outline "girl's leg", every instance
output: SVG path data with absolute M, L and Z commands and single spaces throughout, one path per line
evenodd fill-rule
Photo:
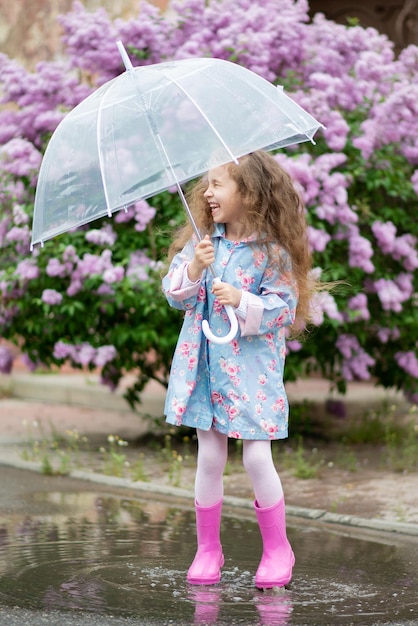
M 281 481 L 273 462 L 271 446 L 271 441 L 267 440 L 243 440 L 243 464 L 251 480 L 255 495 L 256 500 L 261 508 L 265 508 L 277 503 L 283 496 L 283 491 Z
M 263 554 L 255 578 L 255 583 L 258 588 L 282 587 L 289 583 L 292 577 L 292 570 L 295 560 L 293 552 L 286 533 L 285 505 L 281 482 L 274 465 L 272 458 L 270 441 L 250 441 L 246 440 L 243 447 L 243 462 L 252 482 L 256 498 L 254 506 L 263 542 Z
M 223 435 L 213 430 L 205 431 L 197 429 L 198 444 L 197 467 L 195 481 L 195 498 L 199 505 L 205 507 L 211 506 L 223 498 L 223 475 L 227 459 L 228 451 L 228 440 L 226 435 Z
M 221 574 L 221 570 L 224 560 L 220 538 L 220 528 L 223 492 L 223 474 L 227 458 L 227 448 L 228 442 L 227 437 L 212 430 L 208 431 L 198 430 L 198 455 L 195 485 L 195 500 L 197 543 L 197 551 L 193 562 L 188 571 L 187 579 L 190 584 L 213 584 L 219 582 Z

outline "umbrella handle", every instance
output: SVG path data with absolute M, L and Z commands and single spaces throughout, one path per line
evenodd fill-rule
M 225 305 L 225 309 L 231 324 L 230 332 L 226 335 L 221 337 L 214 335 L 210 329 L 207 319 L 202 321 L 202 329 L 207 339 L 217 344 L 224 344 L 228 343 L 234 339 L 237 333 L 238 329 L 238 322 L 237 317 L 232 306 L 230 305 Z M 220 282 L 220 280 L 217 276 L 214 281 Z

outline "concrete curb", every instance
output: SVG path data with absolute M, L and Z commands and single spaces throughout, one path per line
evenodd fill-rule
M 381 533 L 394 534 L 412 537 L 418 537 L 418 524 L 397 522 L 375 519 L 370 519 L 347 515 L 336 514 L 319 509 L 311 509 L 300 507 L 286 506 L 287 515 L 292 518 L 312 521 L 317 523 L 334 525 L 338 527 L 373 531 Z M 187 490 L 151 482 L 134 482 L 128 479 L 99 474 L 82 470 L 71 470 L 67 476 L 71 478 L 128 490 L 137 492 L 174 498 L 194 502 L 194 494 L 192 490 Z M 41 473 L 39 464 L 21 459 L 16 455 L 3 455 L 0 450 L 0 465 Z M 224 504 L 234 509 L 252 509 L 253 503 L 247 499 L 230 496 L 224 496 Z
M 0 375 L 0 392 L 10 397 L 71 406 L 77 406 L 126 413 L 133 413 L 123 395 L 127 382 L 114 392 L 100 382 L 99 376 L 92 374 L 41 374 L 13 373 L 9 375 Z M 164 388 L 156 384 L 143 392 L 141 397 L 142 401 L 136 413 L 155 417 L 163 417 L 165 396 Z

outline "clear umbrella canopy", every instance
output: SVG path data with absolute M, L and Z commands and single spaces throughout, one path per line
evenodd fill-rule
M 231 62 L 209 58 L 196 58 L 134 68 L 127 63 L 127 71 L 102 86 L 72 110 L 58 126 L 47 147 L 40 170 L 35 202 L 32 238 L 33 245 L 112 213 L 138 200 L 147 198 L 199 176 L 212 168 L 231 161 L 258 149 L 271 150 L 310 140 L 322 125 L 292 100 L 280 87 L 276 87 L 253 72 Z

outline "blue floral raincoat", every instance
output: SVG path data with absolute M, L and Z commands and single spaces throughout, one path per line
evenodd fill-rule
M 261 440 L 286 438 L 288 433 L 288 403 L 283 382 L 285 355 L 285 327 L 294 321 L 297 302 L 297 288 L 291 272 L 290 257 L 281 249 L 285 270 L 281 273 L 269 267 L 266 252 L 250 242 L 252 238 L 237 243 L 224 238 L 224 226 L 216 226 L 212 239 L 215 249 L 214 271 L 221 280 L 248 292 L 246 318 L 238 316 L 239 330 L 235 340 L 226 344 L 217 344 L 207 340 L 202 330 L 202 319 L 208 319 L 212 332 L 221 336 L 226 335 L 230 327 L 226 312 L 211 292 L 212 274 L 207 269 L 198 283 L 185 282 L 187 266 L 193 257 L 195 243 L 191 240 L 180 253 L 175 256 L 163 281 L 163 289 L 170 305 L 186 312 L 174 356 L 165 406 L 166 422 L 175 425 L 182 425 L 208 430 L 212 428 L 233 438 Z

